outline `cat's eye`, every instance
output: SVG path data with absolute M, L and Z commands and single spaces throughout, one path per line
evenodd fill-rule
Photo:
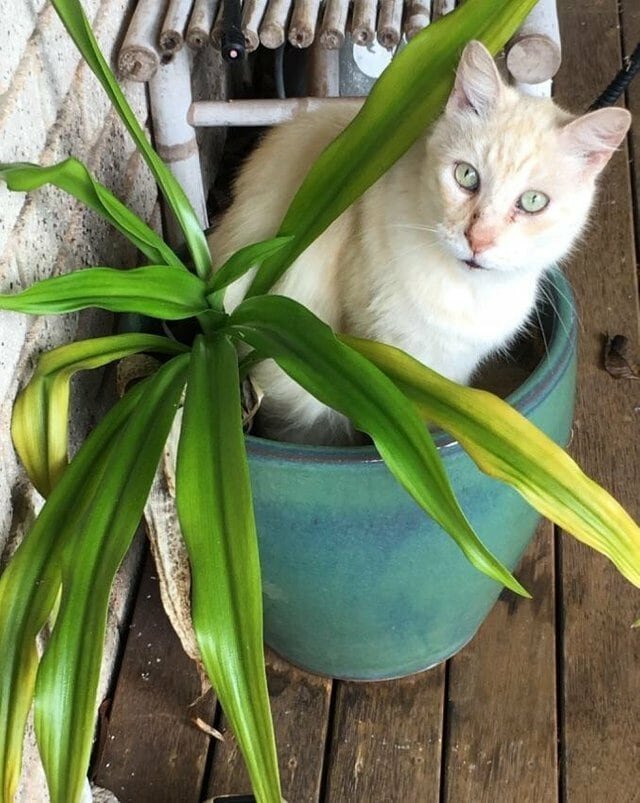
M 540 191 L 532 190 L 528 190 L 520 196 L 517 202 L 517 207 L 523 211 L 529 213 L 536 213 L 541 211 L 548 206 L 550 199 L 546 194 Z
M 465 162 L 461 162 L 456 164 L 454 171 L 454 177 L 459 186 L 467 190 L 472 192 L 478 189 L 480 182 L 480 178 L 478 172 L 471 164 Z

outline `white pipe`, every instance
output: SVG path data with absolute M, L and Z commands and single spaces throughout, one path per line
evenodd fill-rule
M 160 28 L 166 9 L 168 0 L 139 0 L 130 22 L 128 29 L 118 56 L 118 72 L 125 78 L 143 82 L 149 81 L 156 72 L 160 63 L 160 55 L 157 48 L 157 41 Z
M 149 84 L 149 96 L 154 129 L 155 146 L 159 155 L 171 170 L 181 184 L 195 211 L 202 228 L 207 228 L 208 222 L 198 147 L 194 129 L 186 119 L 192 102 L 190 68 L 190 51 L 184 48 L 177 52 L 172 62 L 160 68 Z M 169 228 L 169 240 L 175 244 L 183 240 L 178 226 L 166 209 Z
M 561 47 L 556 0 L 539 0 L 507 48 L 506 64 L 509 71 L 517 82 L 532 84 L 540 83 L 553 77 L 559 69 L 561 61 Z
M 279 124 L 292 119 L 301 112 L 315 111 L 331 105 L 350 108 L 362 106 L 363 98 L 330 97 L 320 98 L 307 97 L 299 98 L 256 100 L 200 101 L 192 103 L 187 116 L 188 122 L 194 127 L 217 126 L 267 126 Z

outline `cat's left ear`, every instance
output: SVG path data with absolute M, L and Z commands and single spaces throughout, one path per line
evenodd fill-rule
M 493 58 L 485 46 L 480 41 L 471 41 L 466 46 L 463 52 L 457 69 L 454 87 L 447 103 L 446 109 L 448 113 L 464 110 L 472 110 L 477 114 L 483 116 L 495 105 L 501 94 L 503 87 L 503 83 Z
M 578 155 L 583 159 L 586 173 L 595 176 L 603 169 L 613 154 L 622 142 L 630 126 L 632 118 L 630 113 L 625 109 L 615 107 L 602 109 L 588 113 L 572 121 L 561 129 L 561 139 L 567 148 Z

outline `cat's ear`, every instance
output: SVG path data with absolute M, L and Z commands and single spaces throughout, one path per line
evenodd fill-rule
M 615 107 L 602 109 L 581 116 L 564 126 L 561 132 L 561 138 L 566 148 L 583 158 L 586 174 L 595 175 L 601 171 L 622 142 L 630 126 L 632 118 L 630 113 L 625 109 Z
M 454 87 L 447 103 L 446 111 L 450 113 L 462 110 L 472 110 L 482 116 L 493 107 L 499 98 L 503 88 L 503 83 L 493 58 L 485 46 L 480 41 L 471 41 L 466 46 L 462 54 L 456 73 Z

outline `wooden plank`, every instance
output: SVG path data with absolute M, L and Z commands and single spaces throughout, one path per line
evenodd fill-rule
M 267 675 L 277 743 L 283 794 L 288 803 L 314 803 L 318 801 L 323 767 L 332 683 L 330 679 L 309 674 L 292 666 L 268 650 L 267 657 Z M 224 742 L 217 742 L 214 748 L 213 759 L 206 787 L 206 797 L 247 794 L 251 787 L 237 744 L 232 734 L 227 730 Z
M 485 803 L 527 801 L 538 803 L 555 803 L 557 796 L 555 618 L 553 528 L 549 522 L 542 522 L 538 534 L 523 558 L 517 576 L 533 596 L 532 600 L 522 599 L 506 590 L 473 641 L 449 662 L 448 695 L 445 722 L 443 801 Z
M 192 723 L 193 717 L 198 716 L 211 724 L 215 713 L 215 701 L 210 693 L 191 708 L 200 693 L 200 683 L 194 665 L 183 651 L 163 611 L 152 559 L 148 556 L 145 565 L 111 711 L 95 776 L 98 786 L 112 790 L 121 803 L 199 803 L 210 739 Z
M 630 134 L 631 153 L 633 158 L 631 165 L 635 205 L 636 203 L 635 228 L 637 251 L 640 244 L 640 128 L 638 122 L 640 118 L 640 75 L 636 75 L 627 92 L 627 106 L 634 117 L 635 123 L 632 127 Z M 636 0 L 621 0 L 622 22 L 623 55 L 629 56 L 640 39 L 640 3 Z
M 341 682 L 337 684 L 336 705 L 323 803 L 371 803 L 375 801 L 400 801 L 426 803 L 436 803 L 439 799 L 443 702 L 444 698 L 444 665 L 427 672 L 397 680 L 373 683 Z
M 640 609 L 640 594 L 622 579 L 609 562 L 565 536 L 562 541 L 562 581 L 564 605 L 563 741 L 561 747 L 564 758 L 563 788 L 567 801 L 637 801 L 640 778 L 640 632 L 629 629 Z M 638 446 L 638 386 L 630 381 L 612 379 L 602 368 L 601 355 L 603 333 L 628 335 L 631 353 L 638 357 L 638 307 L 627 156 L 623 148 L 613 159 L 602 184 L 601 195 L 585 245 L 572 262 L 570 273 L 577 295 L 582 321 L 579 396 L 572 452 L 587 472 L 611 490 L 635 518 L 639 517 L 640 460 Z M 564 65 L 556 85 L 558 99 L 571 108 L 587 107 L 620 66 L 619 19 L 615 0 L 599 0 L 591 3 L 569 0 L 560 5 Z

